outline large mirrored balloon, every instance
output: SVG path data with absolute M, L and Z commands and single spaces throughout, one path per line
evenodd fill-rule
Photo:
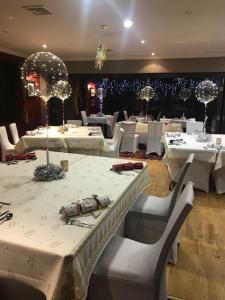
M 102 99 L 106 96 L 106 90 L 103 88 L 99 88 L 96 90 L 96 94 L 97 98 Z
M 138 92 L 138 96 L 141 100 L 145 100 L 148 101 L 154 97 L 155 96 L 155 92 L 154 89 L 150 86 L 146 86 L 144 87 L 140 90 Z
M 191 90 L 187 88 L 182 88 L 179 93 L 179 97 L 184 101 L 185 101 L 191 97 Z
M 205 80 L 198 84 L 198 85 L 195 90 L 195 95 L 198 100 L 204 103 L 205 103 L 206 106 L 208 102 L 212 101 L 217 97 L 218 93 L 218 88 L 216 84 L 209 80 Z
M 63 101 L 68 98 L 71 94 L 72 93 L 72 89 L 69 83 L 67 82 L 69 81 L 64 80 L 60 80 L 54 85 L 53 90 L 54 88 L 54 95 Z
M 60 80 L 67 80 L 68 76 L 68 72 L 66 67 L 63 61 L 58 57 L 54 54 L 50 52 L 38 52 L 29 56 L 25 61 L 22 68 L 22 77 L 24 84 L 25 88 L 26 88 L 35 96 L 41 97 L 46 103 L 50 98 L 54 96 L 54 85 Z

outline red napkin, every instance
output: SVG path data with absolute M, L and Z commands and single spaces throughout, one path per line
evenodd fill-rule
M 128 170 L 139 169 L 143 169 L 143 164 L 142 162 L 138 162 L 136 163 L 131 163 L 117 164 L 113 165 L 111 169 L 112 170 L 116 172 L 124 171 Z

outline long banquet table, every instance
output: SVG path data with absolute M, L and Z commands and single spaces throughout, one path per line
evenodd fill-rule
M 45 162 L 45 151 L 37 151 L 37 160 L 28 162 L 22 161 L 15 165 L 0 164 L 0 188 L 1 200 L 12 204 L 6 207 L 13 213 L 13 218 L 9 221 L 0 224 L 0 277 L 12 278 L 26 283 L 44 292 L 48 300 L 85 299 L 87 292 L 88 284 L 91 273 L 96 261 L 110 238 L 118 228 L 135 199 L 149 183 L 149 178 L 146 164 L 142 170 L 134 171 L 129 171 L 123 174 L 118 174 L 110 171 L 111 165 L 122 161 L 118 159 L 54 152 L 50 152 L 50 162 L 56 163 L 63 159 L 69 159 L 69 169 L 64 180 L 45 182 L 34 182 L 33 173 L 35 167 Z M 80 200 L 93 194 L 101 196 L 108 195 L 112 202 L 111 206 L 101 211 L 100 217 L 96 218 L 91 214 L 83 215 L 77 218 L 95 226 L 91 229 L 71 225 L 66 225 L 58 213 L 61 206 L 70 204 L 75 201 Z
M 68 130 L 63 133 L 60 132 L 58 127 L 51 126 L 48 132 L 48 146 L 50 150 L 54 150 L 64 152 L 82 152 L 85 154 L 92 154 L 91 151 L 100 152 L 104 147 L 104 137 L 100 127 L 90 127 L 84 126 L 73 128 L 68 128 Z M 31 132 L 35 135 L 25 135 L 21 137 L 15 148 L 17 152 L 21 152 L 28 151 L 35 149 L 46 149 L 46 129 L 38 129 Z

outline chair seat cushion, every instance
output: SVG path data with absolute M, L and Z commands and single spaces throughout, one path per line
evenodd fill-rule
M 153 275 L 155 270 L 155 266 L 157 262 L 152 261 L 151 257 L 153 254 L 151 251 L 151 245 L 147 245 L 128 239 L 118 236 L 113 236 L 97 263 L 93 273 L 99 275 L 106 277 L 123 281 L 130 281 L 130 284 L 139 284 L 149 286 L 153 280 Z
M 168 213 L 171 200 L 171 194 L 170 194 L 166 197 L 163 198 L 155 196 L 147 196 L 143 194 L 135 201 L 135 203 L 132 208 L 131 211 L 140 212 L 153 215 L 160 216 L 168 216 Z

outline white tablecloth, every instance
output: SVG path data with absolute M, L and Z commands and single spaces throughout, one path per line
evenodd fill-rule
M 114 116 L 109 115 L 105 115 L 101 117 L 101 116 L 94 115 L 90 115 L 88 118 L 88 123 L 95 124 L 103 124 L 111 126 L 112 125 L 113 117 Z
M 60 300 L 69 299 L 85 299 L 90 275 L 96 261 L 109 239 L 119 226 L 135 199 L 149 182 L 147 167 L 139 172 L 129 171 L 122 176 L 109 170 L 113 164 L 122 160 L 100 157 L 95 157 L 72 154 L 50 152 L 50 161 L 55 162 L 62 159 L 69 159 L 69 169 L 64 180 L 49 182 L 34 182 L 33 177 L 34 167 L 45 162 L 45 153 L 37 152 L 38 160 L 27 163 L 21 160 L 17 165 L 0 164 L 0 189 L 1 199 L 13 204 L 8 208 L 14 214 L 13 219 L 0 225 L 0 275 L 23 281 L 43 291 L 48 299 Z M 101 196 L 108 195 L 112 202 L 111 207 L 104 210 L 96 220 L 91 214 L 79 218 L 96 226 L 92 229 L 66 225 L 59 215 L 60 207 L 94 194 Z
M 225 160 L 219 150 L 215 146 L 217 138 L 221 138 L 222 142 L 221 146 L 225 148 L 225 135 L 212 134 L 210 142 L 198 142 L 198 135 L 194 134 L 190 135 L 185 133 L 179 133 L 179 136 L 175 137 L 176 133 L 171 134 L 165 134 L 165 152 L 164 161 L 166 162 L 172 180 L 175 178 L 178 171 L 183 165 L 185 161 L 190 153 L 195 153 L 195 161 L 206 163 L 210 163 L 213 169 L 218 169 L 225 166 Z M 170 140 L 176 139 L 182 139 L 185 143 L 178 145 L 170 144 Z M 203 176 L 206 174 L 199 174 L 199 176 Z
M 102 134 L 101 129 L 96 127 L 95 128 L 84 126 L 74 128 L 68 128 L 68 131 L 65 131 L 63 134 L 58 131 L 58 127 L 51 127 L 48 131 L 48 146 L 50 150 L 54 150 L 64 152 L 68 152 L 66 151 L 73 152 L 77 149 L 82 150 L 80 149 L 89 150 L 102 150 L 104 147 L 104 138 Z M 37 133 L 33 136 L 27 136 L 29 135 L 22 136 L 20 140 L 16 146 L 16 152 L 23 152 L 27 150 L 38 149 L 46 149 L 46 130 L 36 130 L 33 132 Z M 94 133 L 92 136 L 88 135 L 92 132 Z

